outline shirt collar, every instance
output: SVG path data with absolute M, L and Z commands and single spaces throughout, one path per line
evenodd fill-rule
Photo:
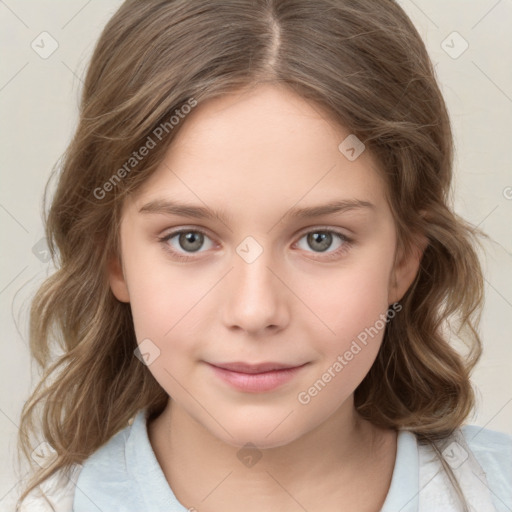
M 418 494 L 419 496 L 419 458 L 417 440 L 415 435 L 411 432 L 404 430 L 399 430 L 397 438 L 397 452 L 390 487 L 382 508 L 380 512 L 417 512 L 419 505 Z
M 125 453 L 128 472 L 139 484 L 146 510 L 163 511 L 187 512 L 188 510 L 179 503 L 173 493 L 157 460 L 148 436 L 147 425 L 147 410 L 140 410 L 135 417 L 131 427 L 131 431 L 126 442 Z

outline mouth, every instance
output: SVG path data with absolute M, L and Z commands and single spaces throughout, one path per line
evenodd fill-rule
M 271 371 L 276 371 L 297 368 L 304 365 L 299 363 L 298 365 L 292 364 L 291 365 L 274 362 L 269 362 L 256 364 L 252 364 L 241 362 L 233 362 L 231 363 L 209 363 L 214 366 L 223 369 L 240 373 L 252 374 L 265 373 Z
M 229 363 L 208 363 L 217 377 L 225 383 L 234 388 L 240 391 L 256 393 L 270 391 L 274 390 L 292 380 L 308 363 L 296 365 L 292 364 L 285 364 L 274 362 L 270 362 L 255 364 L 251 364 L 243 362 L 231 362 Z

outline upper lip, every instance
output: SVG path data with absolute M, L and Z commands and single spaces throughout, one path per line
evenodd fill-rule
M 231 371 L 236 371 L 234 372 L 253 374 L 286 369 L 295 368 L 299 366 L 303 366 L 304 364 L 300 365 L 277 363 L 279 362 L 268 362 L 256 364 L 250 364 L 243 362 L 230 362 L 228 363 L 209 363 L 214 366 Z

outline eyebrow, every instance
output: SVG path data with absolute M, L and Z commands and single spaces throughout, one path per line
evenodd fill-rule
M 138 212 L 142 213 L 175 215 L 203 219 L 218 219 L 225 223 L 229 222 L 230 217 L 224 209 L 216 210 L 206 207 L 193 205 L 165 199 L 156 199 L 142 206 Z M 343 199 L 316 206 L 312 206 L 299 208 L 294 206 L 285 212 L 281 219 L 304 219 L 355 210 L 375 209 L 375 205 L 368 201 L 356 199 Z

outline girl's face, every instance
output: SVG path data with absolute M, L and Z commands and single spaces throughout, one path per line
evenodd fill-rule
M 125 204 L 121 226 L 121 266 L 113 261 L 110 268 L 111 288 L 118 299 L 131 304 L 136 335 L 146 365 L 179 409 L 220 439 L 236 447 L 251 442 L 261 448 L 284 445 L 315 429 L 337 412 L 353 410 L 353 392 L 370 369 L 383 338 L 388 307 L 402 297 L 417 273 L 419 254 L 395 258 L 396 237 L 393 218 L 385 197 L 385 186 L 368 151 L 362 151 L 350 133 L 332 124 L 317 108 L 286 89 L 270 85 L 257 87 L 252 92 L 204 102 L 189 114 L 160 167 Z M 248 367 L 219 368 L 242 362 Z M 296 368 L 292 370 L 275 370 L 275 366 Z

